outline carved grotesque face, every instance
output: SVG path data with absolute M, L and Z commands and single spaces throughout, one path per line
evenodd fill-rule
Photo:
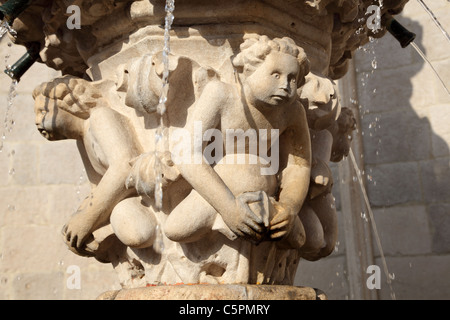
M 296 97 L 297 83 L 300 67 L 297 59 L 293 56 L 288 54 L 277 52 L 272 52 L 267 56 L 262 64 L 246 79 L 247 95 L 255 104 L 267 106 L 279 106 L 293 101 Z
M 35 112 L 36 116 L 35 121 L 37 128 L 41 135 L 47 139 L 52 141 L 57 140 L 68 139 L 62 133 L 64 126 L 69 125 L 71 116 L 73 117 L 71 114 L 63 110 L 59 109 L 56 105 L 55 101 L 48 99 L 41 95 L 36 98 L 35 108 Z

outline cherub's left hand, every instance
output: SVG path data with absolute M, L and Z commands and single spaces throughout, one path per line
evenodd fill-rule
M 297 214 L 291 206 L 283 204 L 279 202 L 273 202 L 273 206 L 275 210 L 275 214 L 270 222 L 269 229 L 270 238 L 273 240 L 277 240 L 282 238 L 288 234 L 291 230 L 293 226 L 295 217 Z

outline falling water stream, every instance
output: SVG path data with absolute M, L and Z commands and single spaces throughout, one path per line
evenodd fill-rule
M 166 105 L 169 86 L 169 66 L 170 44 L 170 32 L 174 17 L 173 13 L 175 9 L 175 0 L 166 0 L 165 10 L 166 14 L 165 19 L 164 37 L 163 60 L 163 65 L 162 88 L 157 111 L 160 117 L 160 121 L 155 136 L 155 164 L 154 168 L 155 174 L 155 204 L 158 209 L 162 209 L 163 193 L 162 186 L 163 178 L 161 158 L 158 155 L 158 149 L 162 149 L 162 155 L 168 148 L 167 144 L 168 142 L 168 138 L 164 122 L 164 116 L 166 112 Z
M 12 80 L 9 90 L 7 100 L 7 104 L 5 113 L 3 131 L 0 140 L 0 152 L 4 151 L 3 150 L 4 141 L 6 138 L 7 133 L 11 132 L 13 128 L 15 122 L 12 116 L 14 99 L 17 94 L 16 90 L 18 82 L 17 80 Z M 17 32 L 10 26 L 8 22 L 0 20 L 0 42 L 4 36 L 7 32 L 13 36 L 17 36 Z M 10 54 L 8 53 L 5 57 L 5 65 L 6 69 L 9 69 L 8 61 Z M 8 43 L 8 47 L 11 47 L 13 45 L 10 43 Z
M 361 171 L 358 166 L 352 148 L 349 152 L 349 156 L 352 165 L 355 171 L 357 180 L 359 184 L 366 208 L 369 215 L 371 225 L 373 230 L 376 243 L 379 251 L 383 266 L 383 270 L 385 274 L 390 290 L 392 299 L 395 300 L 395 294 L 393 290 L 392 283 L 393 275 L 389 273 L 389 272 L 381 242 L 373 214 L 370 203 L 363 180 L 362 176 Z
M 0 145 L 0 151 L 2 150 L 3 146 L 3 141 L 4 139 L 5 141 L 7 132 L 11 132 L 15 123 L 12 116 L 14 98 L 15 98 L 17 94 L 16 90 L 18 82 L 15 80 L 13 80 L 10 85 L 9 91 L 7 99 L 7 106 L 5 114 L 4 123 L 3 133 L 2 133 Z
M 413 40 L 410 44 L 421 57 L 424 61 L 432 70 L 435 74 L 437 78 L 440 82 L 446 91 L 449 96 L 450 96 L 450 92 L 447 86 L 433 65 L 430 61 L 415 42 Z M 419 3 L 428 14 L 431 18 L 432 20 L 442 33 L 446 39 L 450 42 L 450 37 L 446 30 L 444 29 L 442 25 L 428 6 L 421 0 L 417 0 Z
M 10 25 L 7 21 L 4 21 L 0 20 L 0 40 L 2 39 L 5 34 L 9 32 L 12 36 L 16 36 L 17 34 L 16 32 Z
M 450 37 L 439 21 L 436 17 L 435 15 L 423 1 L 424 0 L 417 0 L 419 3 L 430 16 L 431 17 L 433 21 L 447 39 L 449 41 L 450 41 Z
M 18 80 L 12 80 L 9 90 L 7 98 L 7 103 L 6 108 L 3 125 L 3 131 L 1 136 L 0 145 L 0 152 L 2 152 L 3 148 L 4 141 L 6 138 L 7 133 L 11 133 L 15 122 L 12 116 L 14 100 L 17 95 L 17 90 Z M 8 63 L 9 53 L 5 57 L 5 61 L 6 69 L 9 69 Z
M 410 43 L 411 45 L 415 50 L 428 65 L 432 70 L 435 74 L 438 80 L 439 80 L 443 87 L 446 91 L 449 96 L 450 96 L 450 92 L 445 83 L 433 65 L 422 51 L 414 41 Z

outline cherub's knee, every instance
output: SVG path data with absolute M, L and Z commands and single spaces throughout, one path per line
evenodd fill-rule
M 125 245 L 136 248 L 143 248 L 151 246 L 155 240 L 156 234 L 155 228 L 157 223 L 153 212 L 137 203 L 131 199 L 126 199 L 119 203 L 112 212 L 110 219 L 111 225 L 118 239 Z
M 305 257 L 310 256 L 312 257 L 317 255 L 326 245 L 325 236 L 322 224 L 312 208 L 307 205 L 305 205 L 302 209 L 299 215 L 301 221 L 304 227 L 305 231 L 306 239 L 304 244 L 301 250 L 304 254 L 302 255 Z M 311 259 L 305 258 L 309 260 Z

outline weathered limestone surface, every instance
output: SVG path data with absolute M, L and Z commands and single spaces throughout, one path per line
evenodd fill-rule
M 218 10 L 215 1 L 178 2 L 171 39 L 171 56 L 165 57 L 163 52 L 163 32 L 160 26 L 164 13 L 163 1 L 103 1 L 94 6 L 90 2 L 74 1 L 83 7 L 84 24 L 80 31 L 66 30 L 64 13 L 67 3 L 62 1 L 41 1 L 30 7 L 29 15 L 43 15 L 42 22 L 23 17 L 14 26 L 18 32 L 17 43 L 41 42 L 41 60 L 50 67 L 63 71 L 64 76 L 42 84 L 34 92 L 37 127 L 48 140 L 76 139 L 91 186 L 91 193 L 63 228 L 64 240 L 74 253 L 114 264 L 124 288 L 142 287 L 147 285 L 185 283 L 229 283 L 292 285 L 300 257 L 313 261 L 329 255 L 334 250 L 337 234 L 336 210 L 331 192 L 332 176 L 328 161 L 339 161 L 347 154 L 355 121 L 351 113 L 340 107 L 333 80 L 342 76 L 353 51 L 371 36 L 382 36 L 384 31 L 374 35 L 359 21 L 366 11 L 369 1 L 295 1 L 286 6 L 285 1 L 229 1 Z M 237 138 L 245 138 L 247 130 L 255 133 L 256 150 L 249 142 L 241 151 L 236 145 L 219 155 L 219 148 L 228 144 L 226 130 L 241 130 Z M 189 143 L 170 140 L 162 151 L 155 143 L 155 135 L 161 134 L 159 125 L 161 104 L 168 109 L 162 116 L 166 137 L 188 138 Z M 385 4 L 383 12 L 398 13 L 406 1 L 392 1 Z M 155 186 L 162 186 L 164 197 L 162 207 L 157 206 L 153 197 Z M 169 71 L 169 86 L 163 89 L 164 71 Z M 235 163 L 240 151 L 246 163 Z M 34 33 L 25 33 L 26 29 L 37 23 Z M 197 163 L 197 156 L 211 159 Z M 272 155 L 260 154 L 264 147 Z M 195 148 L 200 136 L 200 148 Z
M 326 300 L 325 294 L 319 290 L 303 287 L 268 285 L 245 285 L 241 284 L 227 285 L 208 285 L 201 284 L 197 285 L 156 286 L 154 287 L 136 288 L 105 292 L 96 299 L 101 300 Z

